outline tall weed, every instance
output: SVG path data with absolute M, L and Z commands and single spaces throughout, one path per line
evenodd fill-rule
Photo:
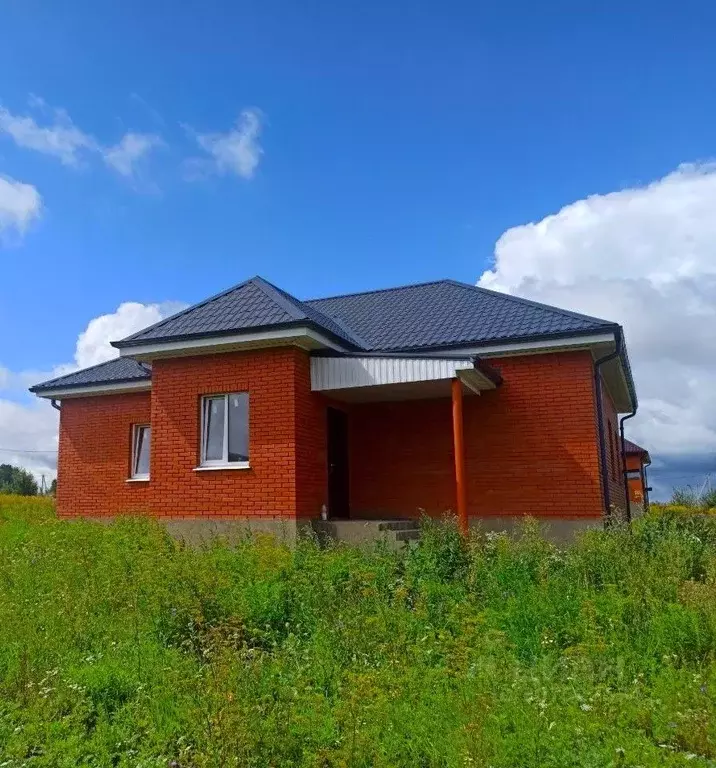
M 529 520 L 517 537 L 476 534 L 464 541 L 452 522 L 425 521 L 421 543 L 398 554 L 379 547 L 359 549 L 302 542 L 293 550 L 260 536 L 232 548 L 219 544 L 201 550 L 182 547 L 149 519 L 125 519 L 112 524 L 56 521 L 48 501 L 0 496 L 0 766 L 19 766 L 405 766 L 708 766 L 716 760 L 716 526 L 709 518 L 659 513 L 636 522 L 632 528 L 588 533 L 565 551 L 546 542 Z

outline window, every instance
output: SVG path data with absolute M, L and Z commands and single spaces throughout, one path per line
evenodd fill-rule
M 134 425 L 133 432 L 132 464 L 131 479 L 138 480 L 148 480 L 150 469 L 150 457 L 151 427 L 148 425 Z
M 249 455 L 248 410 L 248 394 L 244 392 L 215 396 L 210 396 L 202 398 L 202 434 L 201 467 L 224 466 L 234 468 L 248 467 Z

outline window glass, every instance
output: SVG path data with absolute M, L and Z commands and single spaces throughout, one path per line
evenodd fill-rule
M 243 462 L 248 461 L 248 393 L 228 394 L 228 462 Z
M 204 461 L 220 461 L 224 460 L 224 439 L 225 417 L 225 399 L 223 396 L 215 398 L 206 398 L 205 403 L 204 428 L 205 429 L 204 446 Z
M 150 460 L 151 426 L 135 426 L 134 445 L 133 468 L 133 477 L 149 477 Z

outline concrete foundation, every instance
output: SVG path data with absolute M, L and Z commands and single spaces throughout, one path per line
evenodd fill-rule
M 585 531 L 604 528 L 603 519 L 594 517 L 576 517 L 574 518 L 557 518 L 553 519 L 537 518 L 541 533 L 544 538 L 558 545 L 572 543 L 578 534 Z M 509 535 L 516 535 L 524 524 L 525 518 L 521 516 L 483 516 L 470 518 L 470 525 L 471 531 L 492 532 L 505 532 Z
M 373 519 L 337 519 L 324 521 L 316 519 L 274 519 L 270 518 L 238 519 L 165 518 L 161 520 L 171 535 L 193 546 L 200 546 L 218 538 L 234 543 L 254 534 L 268 534 L 287 544 L 294 544 L 299 536 L 315 537 L 321 544 L 338 543 L 360 546 L 382 541 L 392 548 L 402 548 L 406 542 L 419 540 L 419 521 L 414 519 L 409 520 Z M 541 534 L 548 540 L 560 545 L 572 543 L 579 533 L 592 529 L 602 529 L 604 525 L 601 518 L 587 517 L 538 519 Z M 506 532 L 509 536 L 518 534 L 526 518 L 519 516 L 485 516 L 470 518 L 471 532 Z
M 218 539 L 224 540 L 230 543 L 236 543 L 252 535 L 261 534 L 273 535 L 278 541 L 289 544 L 294 544 L 298 534 L 298 528 L 296 520 L 292 518 L 282 519 L 269 518 L 214 519 L 190 518 L 160 518 L 171 536 L 181 540 L 192 546 L 202 546 Z

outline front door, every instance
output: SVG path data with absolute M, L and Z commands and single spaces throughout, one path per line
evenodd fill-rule
M 328 438 L 327 445 L 328 467 L 328 494 L 329 514 L 330 518 L 349 518 L 349 510 L 348 423 L 347 415 L 344 411 L 328 407 L 327 412 L 327 432 Z

